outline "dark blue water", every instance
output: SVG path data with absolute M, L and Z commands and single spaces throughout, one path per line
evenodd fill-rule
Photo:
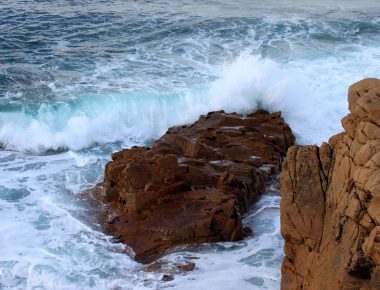
M 8 1 L 0 2 L 0 147 L 6 150 L 0 151 L 0 236 L 0 288 L 22 289 L 159 289 L 169 286 L 177 289 L 279 289 L 282 242 L 279 232 L 278 197 L 268 197 L 261 200 L 246 222 L 254 227 L 256 236 L 240 243 L 208 246 L 191 255 L 185 251 L 166 257 L 171 261 L 194 260 L 198 268 L 190 274 L 180 276 L 166 284 L 159 281 L 163 273 L 148 274 L 140 270 L 141 266 L 122 253 L 123 246 L 112 243 L 111 238 L 101 233 L 77 193 L 92 186 L 102 179 L 103 169 L 112 152 L 132 145 L 149 143 L 166 131 L 169 126 L 192 122 L 201 114 L 214 110 L 249 112 L 259 105 L 272 110 L 281 110 L 295 132 L 300 143 L 319 143 L 341 130 L 340 119 L 347 113 L 346 90 L 350 84 L 365 77 L 380 77 L 380 5 L 375 1 L 304 1 L 298 0 L 240 1 L 63 1 Z

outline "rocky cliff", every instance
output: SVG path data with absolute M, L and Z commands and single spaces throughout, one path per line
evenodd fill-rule
M 289 149 L 283 168 L 280 184 L 282 197 L 281 206 L 281 231 L 285 241 L 285 257 L 282 266 L 282 275 L 281 290 L 310 289 L 324 289 L 328 290 L 343 289 L 380 289 L 380 87 L 380 79 L 366 79 L 351 86 L 348 95 L 349 108 L 350 112 L 342 121 L 344 132 L 335 136 L 321 146 L 294 146 Z
M 102 186 L 104 198 L 111 206 L 103 210 L 105 214 L 107 229 L 132 248 L 138 261 L 149 261 L 159 256 L 167 249 L 181 244 L 239 240 L 249 233 L 249 229 L 243 229 L 241 216 L 249 207 L 263 190 L 266 184 L 276 172 L 289 147 L 295 142 L 292 132 L 279 113 L 270 113 L 261 110 L 246 116 L 235 114 L 227 114 L 222 111 L 209 113 L 191 125 L 172 128 L 153 144 L 152 148 L 136 147 L 112 154 L 112 161 L 106 164 L 104 182 Z

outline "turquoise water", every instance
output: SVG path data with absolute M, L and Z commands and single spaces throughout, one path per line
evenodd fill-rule
M 365 77 L 380 77 L 380 5 L 375 1 L 294 1 L 286 0 L 254 1 L 106 1 L 11 1 L 0 2 L 0 148 L 0 181 L 0 289 L 159 289 L 168 287 L 178 289 L 279 289 L 282 241 L 279 235 L 279 197 L 271 196 L 262 199 L 245 222 L 253 226 L 256 235 L 237 244 L 206 245 L 190 253 L 186 248 L 165 258 L 170 261 L 194 260 L 198 266 L 196 270 L 167 283 L 159 282 L 162 274 L 141 272 L 141 266 L 122 253 L 124 248 L 102 233 L 78 193 L 102 180 L 103 169 L 112 152 L 128 146 L 148 144 L 165 132 L 168 127 L 195 121 L 200 114 L 220 109 L 245 113 L 259 107 L 281 111 L 295 132 L 299 143 L 320 143 L 341 130 L 340 119 L 347 113 L 346 90 L 350 84 Z

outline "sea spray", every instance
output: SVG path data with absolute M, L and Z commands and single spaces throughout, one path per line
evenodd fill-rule
M 343 104 L 344 86 L 337 83 L 333 76 L 336 72 L 345 75 L 349 81 L 355 81 L 366 75 L 355 71 L 345 71 L 345 67 L 351 64 L 352 60 L 336 60 L 332 58 L 329 62 L 317 64 L 303 60 L 283 64 L 244 51 L 233 61 L 216 68 L 217 76 L 216 80 L 197 88 L 163 93 L 149 92 L 122 92 L 118 94 L 79 96 L 70 102 L 43 103 L 34 109 L 8 112 L 0 112 L 0 141 L 9 149 L 21 151 L 39 152 L 51 149 L 55 150 L 62 148 L 78 150 L 98 144 L 120 141 L 127 139 L 142 143 L 158 137 L 165 132 L 168 127 L 192 122 L 202 114 L 216 110 L 223 110 L 230 112 L 248 113 L 258 108 L 263 108 L 273 111 L 282 111 L 301 143 L 306 141 L 319 143 L 330 135 L 341 131 L 338 120 L 347 111 Z M 331 77 L 317 76 L 316 71 L 323 72 L 326 67 Z M 307 69 L 310 64 L 314 70 Z M 318 77 L 324 82 L 318 83 Z

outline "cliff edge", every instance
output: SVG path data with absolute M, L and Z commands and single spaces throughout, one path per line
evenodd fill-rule
M 281 206 L 281 231 L 285 241 L 285 257 L 282 264 L 282 273 L 281 290 L 310 289 L 351 289 L 380 289 L 380 79 L 365 79 L 351 86 L 348 93 L 349 113 L 342 121 L 344 132 L 334 136 L 320 146 L 294 146 L 289 149 L 283 167 L 280 183 L 282 197 Z

